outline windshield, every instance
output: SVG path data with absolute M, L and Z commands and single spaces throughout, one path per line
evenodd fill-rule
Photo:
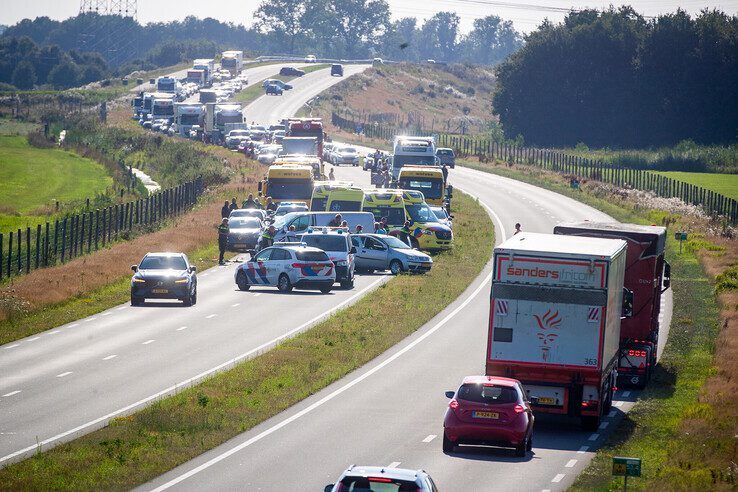
M 275 216 L 282 216 L 288 213 L 293 212 L 306 211 L 308 210 L 307 206 L 290 206 L 288 207 L 278 207 L 278 208 L 275 213 Z
M 156 115 L 161 115 L 170 116 L 174 114 L 174 107 L 170 105 L 156 105 L 155 103 L 154 107 L 153 112 Z
M 294 126 L 290 128 L 290 136 L 313 136 L 317 138 L 322 141 L 323 137 L 323 133 L 321 128 L 309 129 L 304 129 L 301 127 L 296 127 Z
M 338 236 L 338 235 L 327 235 L 304 235 L 302 241 L 308 245 L 325 251 L 340 252 L 348 252 L 348 247 L 347 241 L 345 235 Z
M 185 270 L 187 267 L 184 258 L 180 256 L 146 256 L 139 265 L 139 269 L 146 270 L 173 269 L 171 270 Z
M 420 223 L 437 222 L 437 218 L 430 208 L 424 204 L 419 204 L 411 205 L 407 204 L 405 208 L 412 221 Z
M 313 198 L 311 202 L 311 211 L 325 211 L 325 209 L 327 202 L 327 198 Z
M 415 178 L 405 178 L 400 180 L 400 188 L 421 191 L 426 198 L 442 198 L 443 184 L 442 180 Z
M 401 167 L 405 165 L 435 165 L 436 161 L 434 155 L 394 155 L 393 160 L 393 167 Z
M 350 148 L 345 148 L 341 149 L 341 152 L 345 154 L 353 154 L 357 153 L 356 149 L 354 148 L 352 148 L 348 147 Z
M 239 113 L 232 115 L 224 115 L 220 112 L 217 117 L 218 124 L 233 123 L 243 123 L 243 115 Z
M 446 150 L 440 149 L 437 151 L 437 155 L 452 156 L 453 156 L 453 151 L 449 149 L 450 150 Z
M 274 199 L 304 199 L 309 200 L 312 194 L 313 186 L 311 180 L 279 178 L 275 178 L 268 181 L 268 194 Z
M 193 125 L 199 123 L 199 119 L 200 119 L 199 115 L 181 115 L 180 118 L 180 124 L 187 125 Z
M 361 211 L 362 201 L 339 200 L 335 200 L 330 203 L 330 211 Z
M 382 207 L 372 207 L 370 208 L 365 206 L 364 211 L 372 212 L 374 215 L 375 221 L 380 221 L 384 217 L 388 217 L 388 225 L 403 225 L 406 219 L 404 209 L 400 208 Z
M 381 239 L 390 247 L 396 249 L 411 249 L 409 245 L 400 240 L 393 236 L 388 236 Z
M 329 258 L 325 252 L 321 251 L 296 251 L 296 256 L 298 260 L 305 261 L 329 261 Z
M 434 214 L 439 219 L 446 219 L 449 217 L 448 216 L 445 209 L 441 207 L 433 207 L 432 210 Z
M 282 229 L 286 224 L 290 222 L 299 215 L 299 212 L 291 212 L 279 217 L 275 219 L 274 225 L 276 229 Z
M 261 221 L 254 217 L 244 217 L 240 218 L 239 217 L 235 218 L 231 218 L 229 221 L 229 228 L 261 228 Z

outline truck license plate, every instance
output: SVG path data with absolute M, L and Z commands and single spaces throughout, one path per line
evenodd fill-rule
M 554 398 L 548 397 L 539 397 L 538 400 L 538 404 L 545 405 L 554 405 L 556 404 L 556 400 Z
M 474 411 L 473 413 L 473 417 L 478 418 L 494 419 L 498 419 L 499 418 L 499 414 L 495 412 Z

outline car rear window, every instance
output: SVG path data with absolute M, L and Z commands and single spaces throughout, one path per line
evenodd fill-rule
M 518 393 L 514 388 L 505 386 L 486 385 L 478 384 L 463 384 L 457 393 L 457 399 L 479 403 L 495 404 L 518 403 Z
M 297 251 L 296 254 L 297 259 L 303 261 L 329 261 L 329 258 L 325 252 L 321 251 Z
M 413 481 L 380 477 L 344 477 L 339 484 L 338 491 L 343 492 L 416 492 L 420 487 Z
M 324 251 L 343 252 L 348 251 L 346 236 L 330 235 L 307 235 L 303 237 L 303 241 L 309 246 L 320 249 Z

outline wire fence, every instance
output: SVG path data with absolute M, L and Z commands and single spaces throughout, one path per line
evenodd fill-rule
M 595 180 L 621 187 L 628 187 L 652 192 L 661 197 L 667 198 L 676 197 L 687 203 L 703 208 L 708 215 L 724 217 L 732 225 L 738 224 L 738 201 L 703 187 L 670 178 L 652 171 L 619 166 L 617 162 L 607 162 L 587 158 L 555 150 L 520 146 L 502 143 L 486 138 L 441 133 L 436 135 L 439 147 L 451 147 L 458 156 L 463 157 L 475 156 L 482 162 L 493 160 L 500 160 L 508 163 L 535 166 L 546 170 L 581 179 Z M 332 113 L 332 124 L 344 130 L 363 134 L 368 138 L 391 141 L 395 135 L 429 135 L 433 133 L 416 127 L 402 128 L 375 123 L 365 125 Z
M 136 231 L 152 228 L 160 222 L 188 211 L 195 203 L 204 190 L 202 177 L 196 179 L 134 201 L 113 205 L 100 209 L 90 210 L 42 224 L 6 233 L 0 233 L 0 280 L 28 273 L 35 269 L 61 264 L 83 255 L 89 254 L 114 242 L 130 239 Z

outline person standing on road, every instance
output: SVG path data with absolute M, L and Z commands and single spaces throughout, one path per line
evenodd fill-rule
M 242 203 L 242 208 L 247 209 L 251 209 L 256 208 L 256 204 L 254 200 L 253 194 L 249 193 L 247 199 Z
M 334 180 L 335 180 L 334 170 L 332 167 L 329 172 L 329 180 L 333 181 Z
M 339 212 L 339 214 L 336 214 L 334 218 L 328 223 L 328 227 L 340 227 L 342 220 L 342 216 Z
M 445 162 L 442 166 L 442 171 L 443 175 L 444 183 L 446 183 L 448 178 L 448 170 L 447 165 Z
M 237 201 L 235 197 L 232 197 L 230 205 L 230 212 L 239 208 L 238 205 Z
M 387 234 L 387 230 L 384 228 L 380 222 L 375 222 L 374 225 L 374 232 L 377 234 L 382 234 L 386 235 Z
M 363 232 L 363 226 L 361 225 L 357 225 L 355 230 L 355 234 L 362 234 Z
M 272 212 L 276 211 L 277 207 L 276 203 L 274 203 L 272 197 L 267 197 L 266 199 L 266 203 L 265 210 L 268 212 Z
M 516 223 L 515 226 L 515 231 L 513 235 L 515 235 L 522 232 L 521 225 L 520 223 Z
M 224 257 L 226 250 L 229 231 L 228 220 L 227 218 L 223 218 L 220 225 L 218 227 L 218 234 L 219 256 L 219 265 L 224 265 Z
M 229 202 L 226 200 L 224 203 L 224 205 L 221 210 L 221 218 L 227 219 L 229 217 L 230 213 L 230 209 Z
M 275 226 L 271 225 L 262 233 L 259 242 L 259 251 L 264 249 L 273 245 L 276 232 Z

